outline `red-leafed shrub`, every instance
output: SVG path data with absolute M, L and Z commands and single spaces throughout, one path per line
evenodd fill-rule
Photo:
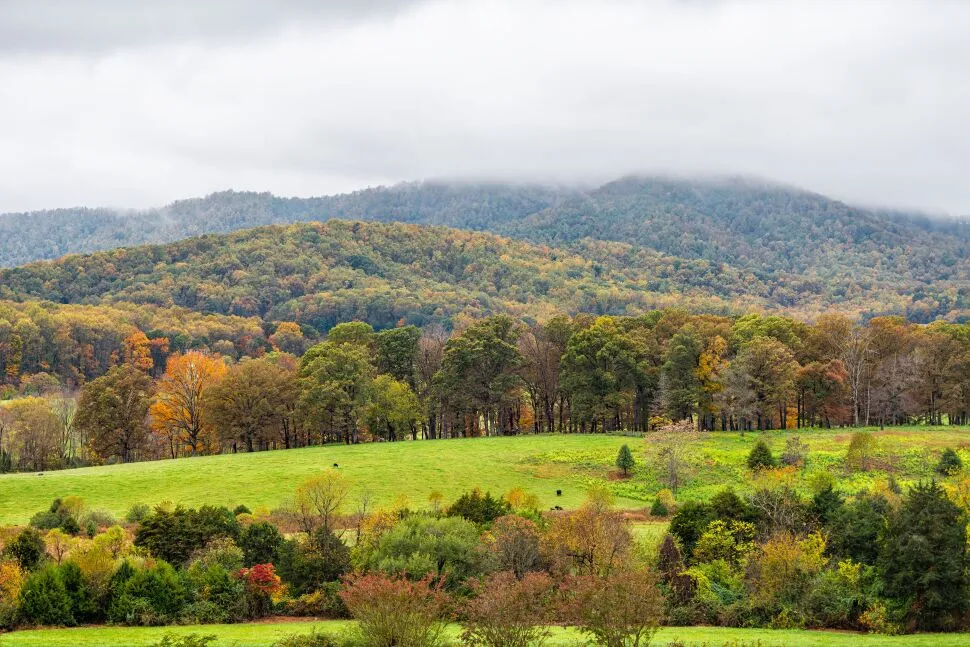
M 249 617 L 260 617 L 269 614 L 272 610 L 274 601 L 285 589 L 280 577 L 276 574 L 274 564 L 257 564 L 250 568 L 243 568 L 238 573 L 239 579 L 243 581 L 245 587 L 247 611 Z
M 348 577 L 345 581 L 345 588 L 340 594 L 352 617 L 358 621 L 364 644 L 375 647 L 432 647 L 441 643 L 449 599 L 439 584 L 433 586 L 429 577 L 415 582 L 382 574 L 368 574 Z
M 570 622 L 592 637 L 595 643 L 607 647 L 647 647 L 656 632 L 663 614 L 663 598 L 655 576 L 647 570 L 615 570 L 606 577 L 586 576 L 572 578 L 564 588 L 566 615 Z
M 488 647 L 540 647 L 551 634 L 545 624 L 549 618 L 553 588 L 553 582 L 547 574 L 538 572 L 527 573 L 520 581 L 512 571 L 505 571 L 490 576 L 482 581 L 473 583 L 471 587 L 475 595 L 463 607 L 465 630 L 462 635 L 462 640 L 466 645 Z

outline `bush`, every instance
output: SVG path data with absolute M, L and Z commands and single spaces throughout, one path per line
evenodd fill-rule
M 133 573 L 117 585 L 115 595 L 109 607 L 108 618 L 113 622 L 136 625 L 160 625 L 175 621 L 183 611 L 186 599 L 186 592 L 182 580 L 173 567 L 166 562 L 159 560 L 156 564 L 139 570 L 132 569 Z
M 479 549 L 479 530 L 475 524 L 462 518 L 448 517 L 440 519 L 426 516 L 414 515 L 402 521 L 382 536 L 373 552 L 369 555 L 367 565 L 372 570 L 379 570 L 392 575 L 404 575 L 416 579 L 430 577 L 453 589 L 481 573 L 484 554 Z
M 687 502 L 681 506 L 670 522 L 669 532 L 678 539 L 687 557 L 691 555 L 698 540 L 714 517 L 713 510 L 710 505 L 694 502 Z
M 46 556 L 46 547 L 43 539 L 38 531 L 32 528 L 25 528 L 14 540 L 7 545 L 4 551 L 5 555 L 17 561 L 24 570 L 34 570 Z
M 125 516 L 125 520 L 130 523 L 138 523 L 142 521 L 151 514 L 151 509 L 147 504 L 137 503 L 130 507 Z
M 752 522 L 756 520 L 757 515 L 746 502 L 739 497 L 731 487 L 726 487 L 718 492 L 711 498 L 710 505 L 715 519 Z
M 257 522 L 248 526 L 242 531 L 238 544 L 243 551 L 244 565 L 249 566 L 259 563 L 276 563 L 278 550 L 285 540 L 275 525 L 265 522 Z
M 493 524 L 491 532 L 492 541 L 489 547 L 493 565 L 497 571 L 510 570 L 520 579 L 528 572 L 542 570 L 544 563 L 541 552 L 541 535 L 535 522 L 515 515 L 507 515 L 496 520 Z
M 209 644 L 217 640 L 217 636 L 213 635 L 205 635 L 193 633 L 184 635 L 179 635 L 171 633 L 166 633 L 158 642 L 152 643 L 150 647 L 208 647 Z
M 97 509 L 86 511 L 79 520 L 82 525 L 87 526 L 94 524 L 95 529 L 110 527 L 116 525 L 117 521 L 111 513 L 104 510 Z
M 747 465 L 749 469 L 756 470 L 775 467 L 775 460 L 770 449 L 764 440 L 758 440 L 752 449 L 747 459 Z
M 870 565 L 875 564 L 879 554 L 881 533 L 886 526 L 891 510 L 889 503 L 883 496 L 867 495 L 858 496 L 854 501 L 845 504 L 832 514 L 827 527 L 829 531 L 829 552 L 836 557 Z
M 587 576 L 573 579 L 566 587 L 567 600 L 565 610 L 568 618 L 583 632 L 590 635 L 597 644 L 613 647 L 625 647 L 629 645 L 647 645 L 657 631 L 663 616 L 663 599 L 652 572 L 638 570 L 619 570 L 605 577 Z
M 21 590 L 19 606 L 21 616 L 29 623 L 48 625 L 73 626 L 76 622 L 71 610 L 72 601 L 66 589 L 58 568 L 52 564 L 28 576 Z
M 495 498 L 489 493 L 482 495 L 481 491 L 476 488 L 470 492 L 462 494 L 446 511 L 447 516 L 458 516 L 478 524 L 489 524 L 499 517 L 509 514 L 512 510 L 510 504 L 500 499 Z
M 187 573 L 196 591 L 196 599 L 187 613 L 196 623 L 222 623 L 238 621 L 248 617 L 245 584 L 222 565 L 218 563 L 206 565 L 201 560 L 192 564 Z
M 340 594 L 352 617 L 358 621 L 364 644 L 375 647 L 432 647 L 441 644 L 448 599 L 439 585 L 433 586 L 429 577 L 415 582 L 400 578 L 391 578 L 382 574 L 370 574 L 349 578 L 344 589 Z
M 0 628 L 11 628 L 15 623 L 20 593 L 27 575 L 15 560 L 0 561 Z
M 846 456 L 846 466 L 849 471 L 867 471 L 873 468 L 874 457 L 877 450 L 877 442 L 875 437 L 871 433 L 860 431 L 852 434 Z
M 196 510 L 179 506 L 170 511 L 159 506 L 140 523 L 135 534 L 135 545 L 146 548 L 155 556 L 165 561 L 175 564 L 184 564 L 193 552 L 205 546 L 210 540 L 220 537 L 228 537 L 235 540 L 239 537 L 240 527 L 231 511 L 224 507 L 204 506 Z
M 483 581 L 471 585 L 474 596 L 465 603 L 463 611 L 465 629 L 462 635 L 462 641 L 469 646 L 496 647 L 540 647 L 551 634 L 544 623 L 548 623 L 553 582 L 546 573 L 529 573 L 520 580 L 510 571 L 504 571 L 490 576 Z
M 800 436 L 788 436 L 786 440 L 785 448 L 780 457 L 781 465 L 801 467 L 805 465 L 808 452 L 808 445 L 801 442 Z
M 100 611 L 95 601 L 93 593 L 78 565 L 69 561 L 61 565 L 58 570 L 63 584 L 70 601 L 71 614 L 77 623 L 89 623 L 100 619 Z
M 657 517 L 665 517 L 670 513 L 667 507 L 659 497 L 654 499 L 653 503 L 650 509 L 650 515 Z
M 335 535 L 324 526 L 315 531 L 313 541 L 286 540 L 279 547 L 275 564 L 279 575 L 290 587 L 292 593 L 296 595 L 307 594 L 322 588 L 329 582 L 337 581 L 350 570 L 350 549 Z
M 245 586 L 245 595 L 247 616 L 251 618 L 258 618 L 269 614 L 273 607 L 274 600 L 284 589 L 281 578 L 276 574 L 274 564 L 257 564 L 250 568 L 244 568 L 239 572 L 239 576 Z
M 55 499 L 47 510 L 39 512 L 31 518 L 30 525 L 40 530 L 49 530 L 57 528 L 75 536 L 82 530 L 78 519 L 83 509 L 83 501 L 78 497 L 69 497 L 65 499 Z
M 308 634 L 294 634 L 288 635 L 273 643 L 271 647 L 355 647 L 358 643 L 349 637 L 337 637 L 324 633 L 314 631 Z
M 962 462 L 958 454 L 952 448 L 948 448 L 944 450 L 936 467 L 936 472 L 945 476 L 950 476 L 959 472 L 962 470 Z
M 319 589 L 310 593 L 304 594 L 293 600 L 289 601 L 286 611 L 289 615 L 305 617 L 344 618 L 348 616 L 348 612 L 339 595 L 342 585 L 338 582 L 330 582 L 325 584 Z
M 245 505 L 241 504 L 236 506 L 233 510 L 233 515 L 237 516 L 241 514 L 251 514 L 251 510 Z

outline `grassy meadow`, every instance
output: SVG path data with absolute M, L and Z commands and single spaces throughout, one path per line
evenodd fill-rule
M 295 620 L 221 625 L 206 625 L 163 627 L 129 627 L 111 626 L 25 630 L 0 635 L 0 647 L 149 647 L 167 634 L 180 636 L 191 634 L 217 636 L 211 647 L 269 647 L 276 641 L 288 635 L 321 631 L 334 634 L 353 630 L 353 621 L 322 621 Z M 687 647 L 960 647 L 970 644 L 970 634 L 922 634 L 895 636 L 834 631 L 749 629 L 713 627 L 665 627 L 660 630 L 651 644 L 661 646 L 673 643 Z M 577 647 L 587 644 L 579 632 L 570 628 L 554 627 L 547 645 L 551 647 Z M 460 628 L 454 626 L 449 628 L 449 635 L 456 637 Z
M 328 446 L 248 454 L 222 455 L 76 469 L 35 474 L 27 473 L 0 475 L 0 524 L 22 524 L 57 497 L 81 495 L 89 507 L 123 515 L 132 504 L 170 502 L 189 505 L 214 504 L 276 507 L 287 499 L 301 481 L 335 464 L 354 482 L 355 493 L 369 492 L 374 505 L 389 504 L 403 496 L 415 508 L 427 507 L 429 493 L 440 490 L 447 501 L 476 486 L 499 495 L 517 486 L 537 496 L 542 506 L 576 507 L 592 483 L 605 483 L 616 493 L 619 507 L 640 508 L 650 504 L 663 485 L 652 458 L 657 450 L 655 438 L 602 435 L 544 435 L 530 436 Z M 970 462 L 970 429 L 951 427 L 871 430 L 877 440 L 874 471 L 850 474 L 844 469 L 845 456 L 852 429 L 775 431 L 767 435 L 775 456 L 783 450 L 786 436 L 798 435 L 808 447 L 808 461 L 796 483 L 805 488 L 815 472 L 833 474 L 842 490 L 851 493 L 867 487 L 891 473 L 902 486 L 931 476 L 942 448 L 953 447 Z M 685 484 L 676 492 L 677 500 L 706 499 L 728 484 L 743 492 L 751 488 L 751 475 L 744 462 L 758 435 L 715 432 L 698 435 L 688 447 Z M 620 445 L 629 444 L 638 463 L 628 479 L 618 479 L 613 464 Z
M 147 647 L 167 633 L 178 635 L 194 634 L 218 636 L 212 647 L 268 647 L 275 641 L 289 634 L 309 633 L 315 630 L 336 634 L 352 630 L 353 623 L 348 621 L 292 621 L 242 624 L 170 627 L 109 627 L 20 631 L 0 636 L 0 647 Z M 660 630 L 651 644 L 663 646 L 676 641 L 688 647 L 955 647 L 967 645 L 970 640 L 968 634 L 922 634 L 901 636 L 867 635 L 847 632 L 755 629 L 737 629 L 713 627 L 668 627 Z M 575 630 L 556 627 L 548 647 L 577 647 L 585 644 L 582 635 Z M 456 637 L 459 630 L 457 626 L 451 626 L 448 632 Z

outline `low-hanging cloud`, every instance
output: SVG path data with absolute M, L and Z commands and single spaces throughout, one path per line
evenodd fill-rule
M 0 26 L 0 211 L 78 204 L 146 206 L 229 187 L 307 196 L 402 180 L 441 177 L 491 179 L 600 181 L 631 172 L 751 174 L 781 180 L 857 202 L 970 214 L 970 187 L 964 178 L 970 155 L 965 115 L 970 113 L 970 3 L 936 3 L 932 12 L 917 2 L 627 2 L 620 0 L 491 0 L 404 2 L 208 2 L 161 4 L 146 18 L 130 7 L 143 4 L 101 1 L 88 4 L 119 10 L 112 20 L 86 19 L 78 12 L 44 21 L 43 12 L 22 13 L 20 43 Z M 37 5 L 73 7 L 75 3 L 43 1 Z M 0 1 L 0 25 L 11 10 Z

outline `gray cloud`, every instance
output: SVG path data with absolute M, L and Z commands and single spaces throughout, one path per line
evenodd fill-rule
M 417 0 L 45 0 L 0 0 L 0 51 L 27 53 L 52 52 L 99 52 L 181 41 L 211 42 L 222 39 L 238 40 L 260 35 L 292 23 L 343 24 L 391 14 L 412 4 Z
M 347 190 L 373 184 L 434 177 L 598 181 L 633 172 L 740 173 L 772 178 L 858 202 L 970 214 L 970 140 L 965 122 L 970 110 L 970 3 L 897 2 L 728 1 L 504 0 L 348 3 L 289 3 L 225 2 L 162 5 L 147 18 L 127 7 L 143 3 L 83 3 L 122 9 L 109 20 L 76 14 L 76 29 L 38 13 L 24 14 L 21 38 L 35 43 L 0 55 L 0 211 L 80 204 L 145 206 L 229 187 L 305 195 Z M 0 0 L 0 25 L 10 9 Z

